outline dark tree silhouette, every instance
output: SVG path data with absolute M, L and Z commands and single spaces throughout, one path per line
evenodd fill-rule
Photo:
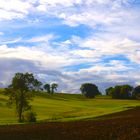
M 42 82 L 41 82 L 36 79 L 34 81 L 34 89 L 35 91 L 39 91 L 42 90 L 41 85 L 42 87 Z
M 45 83 L 47 84 L 44 85 L 44 89 L 49 93 L 51 92 L 51 88 L 50 90 L 51 87 L 50 84 Z
M 112 93 L 113 87 L 110 87 L 105 90 L 106 91 L 106 95 L 112 95 Z
M 124 99 L 130 99 L 132 97 L 132 93 L 133 87 L 129 85 L 123 85 L 121 88 L 121 92 L 120 95 L 121 93 L 121 98 Z
M 136 87 L 135 87 L 133 91 L 133 97 L 136 99 L 140 99 L 140 85 Z
M 100 94 L 100 93 L 97 86 L 95 84 L 89 83 L 85 83 L 81 85 L 80 89 L 83 95 L 89 98 L 94 98 L 95 96 Z
M 41 85 L 41 81 L 40 83 L 37 79 L 35 79 L 32 73 L 16 73 L 12 80 L 12 81 L 11 85 L 6 88 L 6 94 L 7 92 L 10 96 L 9 97 L 8 104 L 10 105 L 15 104 L 17 115 L 19 119 L 19 122 L 23 121 L 22 120 L 22 113 L 27 110 L 31 109 L 31 107 L 29 103 L 30 99 L 31 100 L 33 96 L 33 91 L 36 91 L 34 90 L 39 89 L 39 85 Z
M 51 92 L 53 95 L 54 91 L 56 91 L 58 87 L 58 84 L 54 83 L 52 83 L 51 86 Z
M 132 93 L 133 87 L 129 85 L 118 85 L 114 87 L 115 88 L 110 89 L 110 93 L 112 96 L 112 98 L 121 99 L 130 99 L 132 97 Z

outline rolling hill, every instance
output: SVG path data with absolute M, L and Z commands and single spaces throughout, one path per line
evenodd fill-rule
M 36 95 L 31 102 L 33 109 L 37 114 L 37 121 L 40 122 L 56 122 L 73 121 L 80 120 L 97 119 L 95 118 L 103 115 L 121 111 L 126 110 L 131 107 L 140 106 L 140 102 L 136 100 L 119 100 L 111 99 L 110 97 L 106 96 L 99 96 L 94 99 L 88 99 L 78 94 L 66 94 L 58 93 L 60 94 L 49 95 L 46 93 L 37 93 Z M 16 114 L 14 108 L 9 108 L 7 105 L 8 96 L 3 94 L 1 90 L 0 97 L 0 123 L 1 125 L 10 124 L 14 124 L 18 123 L 17 120 Z

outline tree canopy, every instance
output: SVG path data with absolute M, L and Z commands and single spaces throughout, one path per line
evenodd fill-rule
M 47 93 L 51 93 L 52 95 L 56 90 L 57 92 L 58 85 L 59 84 L 55 83 L 50 84 L 46 83 L 43 87 L 47 92 Z
M 108 95 L 112 95 L 112 93 L 113 87 L 110 87 L 105 90 L 107 96 Z
M 50 84 L 47 83 L 43 86 L 44 88 L 47 92 L 48 93 L 52 92 L 51 91 L 50 86 L 51 88 Z
M 53 92 L 56 91 L 58 86 L 58 84 L 56 83 L 52 83 L 51 86 L 51 93 L 55 93 Z
M 97 86 L 95 84 L 89 83 L 85 83 L 81 85 L 80 89 L 83 95 L 89 98 L 94 98 L 95 96 L 100 94 L 100 93 Z
M 107 95 L 111 95 L 113 97 L 111 98 L 122 99 L 130 99 L 132 96 L 133 87 L 129 85 L 117 85 L 114 87 L 110 87 L 106 89 L 106 93 Z
M 137 99 L 140 99 L 140 85 L 136 87 L 135 87 L 133 91 L 133 97 Z
M 16 73 L 12 80 L 11 86 L 10 84 L 8 87 L 7 89 L 6 87 L 6 93 L 10 94 L 8 104 L 10 105 L 15 104 L 17 115 L 19 119 L 19 122 L 23 121 L 22 120 L 22 113 L 27 110 L 31 109 L 31 107 L 29 103 L 29 100 L 31 100 L 33 96 L 32 91 L 36 91 L 35 90 L 40 88 L 41 84 L 41 82 L 36 79 L 35 78 L 32 73 Z

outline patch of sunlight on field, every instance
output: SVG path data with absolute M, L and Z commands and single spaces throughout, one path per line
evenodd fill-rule
M 10 109 L 7 105 L 7 101 L 8 97 L 4 95 L 0 94 L 0 124 L 7 124 L 16 123 L 17 121 L 16 114 L 15 116 L 15 112 L 11 107 Z
M 88 99 L 82 98 L 79 100 L 76 95 L 76 98 L 70 98 L 70 97 L 63 95 L 64 100 L 61 100 L 57 98 L 46 98 L 38 97 L 40 98 L 35 98 L 33 102 L 34 110 L 37 112 L 39 121 L 40 120 L 57 121 L 80 120 L 79 119 L 91 118 L 111 113 L 120 111 L 128 109 L 126 108 L 128 107 L 132 107 L 140 105 L 140 103 L 139 101 L 131 100 L 116 100 L 107 98 L 103 99 L 104 98 L 94 99 Z M 58 94 L 57 97 L 58 95 L 60 99 L 60 97 Z
M 128 109 L 128 107 L 131 107 L 140 106 L 140 101 L 132 100 L 119 100 L 111 99 L 110 97 L 106 96 L 99 96 L 95 99 L 87 99 L 81 95 L 65 94 L 53 94 L 55 95 L 40 94 L 40 96 L 35 96 L 35 97 L 31 103 L 33 107 L 33 109 L 37 114 L 37 120 L 40 121 L 71 121 L 84 119 L 88 119 L 103 115 Z M 0 94 L 0 124 L 8 124 L 17 123 L 17 119 L 16 117 L 14 108 L 8 108 L 6 104 L 8 97 L 4 95 Z

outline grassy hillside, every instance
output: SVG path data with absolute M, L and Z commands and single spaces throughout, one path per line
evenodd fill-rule
M 118 100 L 110 99 L 110 98 L 106 96 L 100 97 L 100 96 L 95 99 L 87 99 L 82 96 L 83 95 L 62 94 L 58 94 L 50 95 L 38 93 L 40 95 L 35 96 L 32 102 L 31 103 L 33 107 L 33 109 L 37 114 L 37 120 L 40 121 L 70 121 L 84 119 L 88 119 L 96 117 L 102 115 L 120 111 L 125 110 L 129 107 L 139 106 L 140 105 L 140 101 L 130 100 Z M 0 93 L 0 124 L 8 124 L 17 123 L 17 119 L 16 117 L 14 108 L 8 108 L 6 104 L 8 97 Z

